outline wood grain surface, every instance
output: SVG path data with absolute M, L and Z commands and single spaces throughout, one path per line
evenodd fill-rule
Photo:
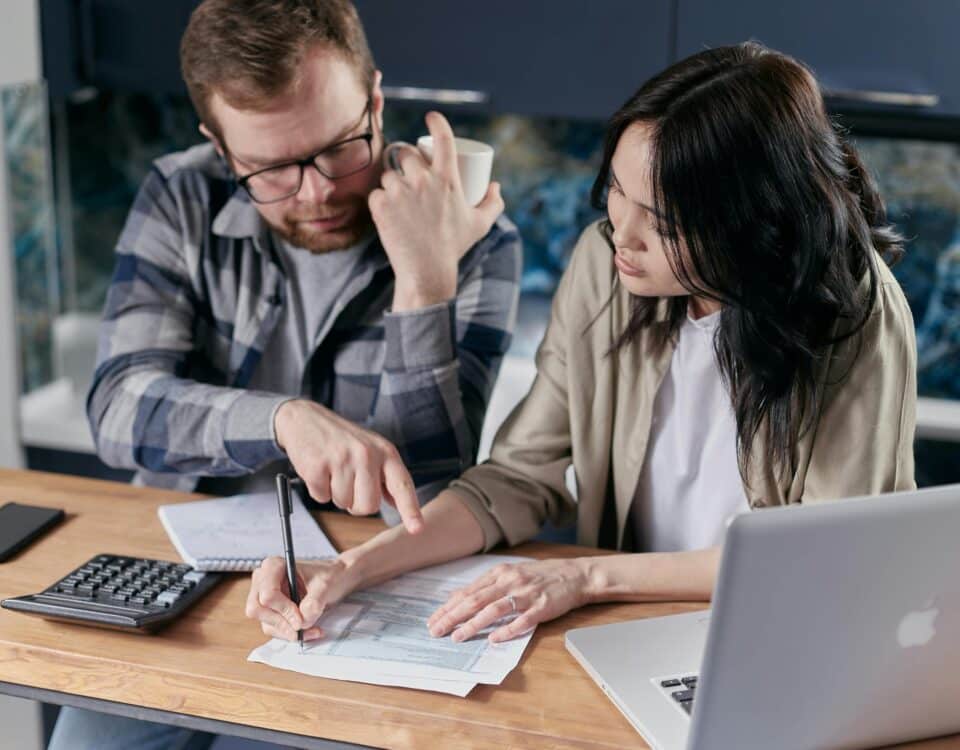
M 570 628 L 689 611 L 703 606 L 679 603 L 594 605 L 539 627 L 519 666 L 498 686 L 479 686 L 465 699 L 428 692 L 322 679 L 247 662 L 249 651 L 267 640 L 257 625 L 242 614 L 249 576 L 235 573 L 178 621 L 157 635 L 138 635 L 54 622 L 0 609 L 0 681 L 293 733 L 390 748 L 643 748 L 646 744 L 563 647 L 563 633 Z M 60 526 L 0 567 L 0 598 L 38 592 L 97 553 L 108 553 L 178 560 L 155 512 L 160 504 L 188 501 L 200 496 L 46 473 L 0 470 L 0 504 L 13 501 L 64 508 L 68 516 Z M 321 512 L 319 521 L 338 549 L 354 546 L 383 528 L 381 521 Z M 536 558 L 583 555 L 583 547 L 527 544 L 510 552 Z M 960 748 L 959 737 L 910 745 L 925 750 Z

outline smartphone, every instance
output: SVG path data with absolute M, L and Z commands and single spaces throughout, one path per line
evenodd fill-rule
M 64 510 L 10 502 L 0 507 L 0 562 L 5 561 L 64 518 Z

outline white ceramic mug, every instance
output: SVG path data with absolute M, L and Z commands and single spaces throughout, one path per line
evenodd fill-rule
M 490 182 L 494 152 L 493 147 L 483 142 L 465 138 L 455 137 L 454 141 L 457 155 L 457 162 L 462 187 L 466 202 L 474 207 L 481 202 L 485 195 Z M 399 147 L 411 145 L 400 141 L 391 143 L 385 148 L 383 156 L 385 167 L 400 171 L 397 151 Z M 417 148 L 428 162 L 432 162 L 433 150 L 433 137 L 425 134 L 417 140 Z

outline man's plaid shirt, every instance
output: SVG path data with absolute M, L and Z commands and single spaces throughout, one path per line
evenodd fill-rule
M 141 187 L 118 242 L 114 275 L 107 295 L 93 383 L 86 407 L 100 457 L 111 466 L 137 469 L 139 483 L 190 490 L 201 476 L 237 476 L 252 473 L 285 456 L 274 439 L 273 417 L 280 404 L 298 394 L 268 393 L 247 388 L 257 366 L 290 367 L 289 361 L 261 362 L 261 355 L 277 325 L 284 304 L 285 281 L 269 229 L 208 144 L 158 159 Z M 461 259 L 456 300 L 408 313 L 391 314 L 394 275 L 377 238 L 367 246 L 350 282 L 339 293 L 328 326 L 306 367 L 303 393 L 343 416 L 388 438 L 396 445 L 416 483 L 422 503 L 473 463 L 488 399 L 515 322 L 521 266 L 521 242 L 515 227 L 504 217 Z

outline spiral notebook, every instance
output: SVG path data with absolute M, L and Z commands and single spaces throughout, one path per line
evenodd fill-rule
M 210 500 L 163 505 L 158 508 L 158 515 L 171 541 L 185 562 L 199 571 L 252 571 L 266 557 L 284 555 L 278 504 L 275 493 L 265 492 L 238 495 Z M 295 557 L 302 560 L 335 558 L 338 553 L 298 497 L 294 496 L 292 502 L 291 526 Z

